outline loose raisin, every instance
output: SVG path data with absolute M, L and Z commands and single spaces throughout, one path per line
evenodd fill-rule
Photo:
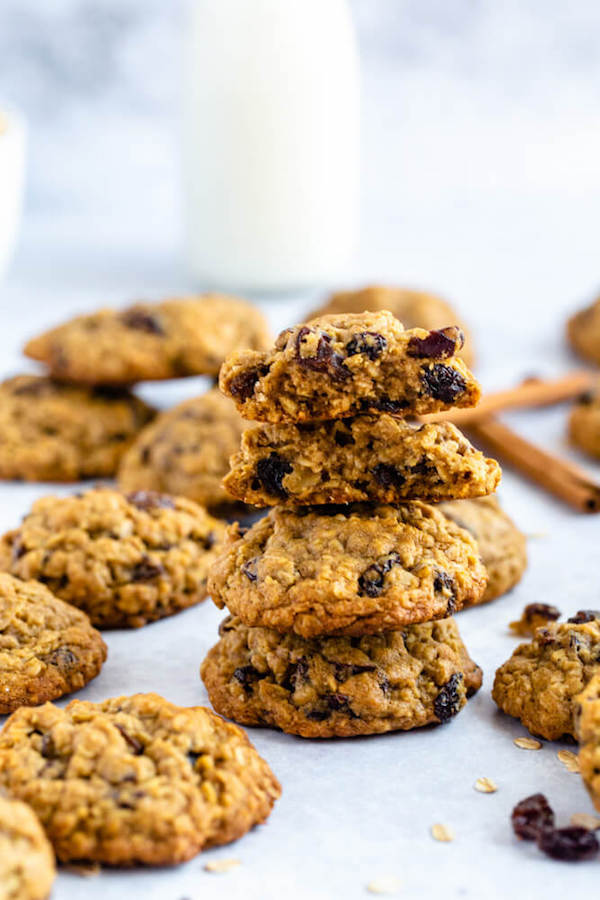
M 424 366 L 421 372 L 421 380 L 425 390 L 431 397 L 447 404 L 451 404 L 466 390 L 467 384 L 461 373 L 449 366 L 442 364 L 436 364 L 432 366 Z
M 530 841 L 537 839 L 539 833 L 545 830 L 554 829 L 554 813 L 547 800 L 543 794 L 539 793 L 530 796 L 522 800 L 513 808 L 511 819 L 514 832 L 521 839 Z
M 559 829 L 549 829 L 540 831 L 537 836 L 537 844 L 543 852 L 554 859 L 565 861 L 582 861 L 594 858 L 597 854 L 600 847 L 598 840 L 593 832 L 585 828 L 572 826 Z
M 286 474 L 292 473 L 293 469 L 291 464 L 275 452 L 271 452 L 269 456 L 258 460 L 256 467 L 256 475 L 263 488 L 267 493 L 277 497 L 283 498 L 287 496 L 287 492 L 283 485 L 283 479 Z
M 462 348 L 464 344 L 464 335 L 460 328 L 452 326 L 439 330 L 431 330 L 425 338 L 414 336 L 410 338 L 407 352 L 409 356 L 420 358 L 449 358 Z
M 385 337 L 379 333 L 366 331 L 355 334 L 346 346 L 346 351 L 348 356 L 359 354 L 365 354 L 370 360 L 374 360 L 383 354 L 387 347 L 387 341 Z
M 457 714 L 461 707 L 461 696 L 459 690 L 463 680 L 463 673 L 455 673 L 451 677 L 443 686 L 439 692 L 434 702 L 434 713 L 440 722 L 444 723 Z

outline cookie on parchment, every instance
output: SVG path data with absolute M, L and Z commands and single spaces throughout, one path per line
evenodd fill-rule
M 388 310 L 407 328 L 419 327 L 429 330 L 441 329 L 453 325 L 459 326 L 465 335 L 465 343 L 459 354 L 470 368 L 474 360 L 471 337 L 465 324 L 446 300 L 432 293 L 412 289 L 377 285 L 371 285 L 361 289 L 334 293 L 323 306 L 309 314 L 308 319 L 343 313 L 361 313 L 367 310 L 372 311 Z
M 215 294 L 169 299 L 156 303 L 138 303 L 124 310 L 106 309 L 74 318 L 29 341 L 25 347 L 26 355 L 44 363 L 54 377 L 62 380 L 92 384 L 127 384 L 145 380 L 160 380 L 201 374 L 216 375 L 224 358 L 238 348 L 262 349 L 268 346 L 270 338 L 265 319 L 257 308 L 242 299 Z
M 361 635 L 396 629 L 411 624 L 449 616 L 464 605 L 476 602 L 485 589 L 486 577 L 474 539 L 431 506 L 417 501 L 395 507 L 360 505 L 290 509 L 276 507 L 243 534 L 236 524 L 229 529 L 229 541 L 222 549 L 210 573 L 209 592 L 218 607 L 226 606 L 247 625 L 268 627 L 310 638 L 324 634 Z
M 37 813 L 60 861 L 93 861 L 109 865 L 172 865 L 192 858 L 202 849 L 228 843 L 244 835 L 251 827 L 265 821 L 281 791 L 278 782 L 243 731 L 203 707 L 181 708 L 154 694 L 140 694 L 93 703 L 74 700 L 64 710 L 51 704 L 15 711 L 0 734 L 0 784 L 13 796 L 30 804 Z
M 225 526 L 192 501 L 151 492 L 138 492 L 126 495 L 114 490 L 101 488 L 66 497 L 47 496 L 36 501 L 19 528 L 6 534 L 0 542 L 0 568 L 25 580 L 36 579 L 43 582 L 55 595 L 85 611 L 94 625 L 102 627 L 137 627 L 180 611 L 205 599 L 207 577 Z
M 224 488 L 221 481 L 229 469 L 229 457 L 239 449 L 244 423 L 231 400 L 227 398 L 216 388 L 201 396 L 190 399 L 159 415 L 156 420 L 143 430 L 122 459 L 118 475 L 120 488 L 125 491 L 152 490 L 187 497 L 211 509 L 218 509 L 234 501 Z
M 54 853 L 41 825 L 32 809 L 24 803 L 0 795 L 0 900 L 45 900 L 49 897 L 56 873 Z
M 154 411 L 141 400 L 127 391 L 108 390 L 63 384 L 43 376 L 19 375 L 0 383 L 0 478 L 65 482 L 89 478 L 114 476 L 121 458 L 140 431 L 154 415 Z
M 406 330 L 390 312 L 328 316 L 286 329 L 279 335 L 272 350 L 262 352 L 249 350 L 233 352 L 227 359 L 220 370 L 220 388 L 234 400 L 244 418 L 258 421 L 294 423 L 343 418 L 359 414 L 388 412 L 402 416 L 424 414 L 454 407 L 475 406 L 480 396 L 479 386 L 459 356 L 463 343 L 462 331 L 454 326 L 436 332 L 420 329 Z
M 321 637 L 307 640 L 292 634 L 283 635 L 271 629 L 245 626 L 238 618 L 229 617 L 220 625 L 220 641 L 210 650 L 201 667 L 201 674 L 213 706 L 218 712 L 244 725 L 267 725 L 305 737 L 342 737 L 409 729 L 448 721 L 460 711 L 468 697 L 479 689 L 482 677 L 481 670 L 468 656 L 455 622 L 452 618 L 407 627 L 403 630 L 359 637 Z
M 470 532 L 476 540 L 488 577 L 487 588 L 477 603 L 484 603 L 497 598 L 511 590 L 521 579 L 527 566 L 527 555 L 526 538 L 502 508 L 495 497 L 491 496 L 468 500 L 463 500 L 441 503 L 439 508 L 445 515 L 459 526 Z
M 55 597 L 44 585 L 34 581 L 24 582 L 10 575 L 0 573 L 0 715 L 5 715 L 24 705 L 32 706 L 53 700 L 82 688 L 99 673 L 107 654 L 107 648 L 99 632 L 91 626 L 89 619 L 83 612 Z
M 299 425 L 260 425 L 247 428 L 242 438 L 241 449 L 231 460 L 231 470 L 223 484 L 234 497 L 249 504 L 267 506 L 279 503 L 299 505 L 362 502 L 397 503 L 412 499 L 436 502 L 459 497 L 474 497 L 493 492 L 499 482 L 501 471 L 498 463 L 476 450 L 454 425 L 447 423 L 416 426 L 386 414 L 379 416 L 359 416 L 348 419 Z
M 576 736 L 574 717 L 575 699 L 594 676 L 600 674 L 600 618 L 600 612 L 583 610 L 566 622 L 554 622 L 537 629 L 531 642 L 520 644 L 509 659 L 497 670 L 492 693 L 493 699 L 504 712 L 519 719 L 532 733 L 554 741 L 566 734 Z

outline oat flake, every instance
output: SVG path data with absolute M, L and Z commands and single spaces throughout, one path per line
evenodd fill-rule
M 241 864 L 240 860 L 232 858 L 227 859 L 219 859 L 208 862 L 204 865 L 204 870 L 213 873 L 225 873 L 240 866 Z
M 401 884 L 399 878 L 393 877 L 382 877 L 373 880 L 367 884 L 367 892 L 374 894 L 395 894 L 400 890 Z
M 497 792 L 498 788 L 495 782 L 490 779 L 486 777 L 481 777 L 476 780 L 474 787 L 478 792 L 487 793 L 492 793 Z
M 591 831 L 596 830 L 600 828 L 600 818 L 591 814 L 585 813 L 576 813 L 571 816 L 570 824 L 575 827 L 581 827 Z
M 536 739 L 525 737 L 514 738 L 514 743 L 518 748 L 526 750 L 540 750 L 542 747 L 542 743 Z
M 443 842 L 451 842 L 454 838 L 454 833 L 450 827 L 442 824 L 434 824 L 431 828 L 431 835 L 435 840 Z
M 580 767 L 577 755 L 573 751 L 563 750 L 558 751 L 557 756 L 560 761 L 570 773 L 576 774 L 580 774 Z

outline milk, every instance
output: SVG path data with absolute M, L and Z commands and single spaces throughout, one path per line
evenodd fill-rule
M 188 264 L 198 285 L 251 290 L 287 290 L 340 279 L 356 242 L 358 217 L 359 117 L 358 59 L 353 28 L 346 0 L 195 0 L 190 7 L 185 64 L 184 143 L 184 182 Z

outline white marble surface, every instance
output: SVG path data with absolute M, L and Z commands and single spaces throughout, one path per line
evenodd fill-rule
M 364 51 L 363 237 L 360 252 L 344 277 L 348 284 L 373 278 L 429 286 L 449 294 L 473 324 L 479 350 L 479 374 L 486 388 L 505 386 L 530 373 L 556 374 L 574 365 L 563 344 L 564 319 L 598 284 L 599 133 L 597 125 L 599 16 L 597 3 L 525 2 L 392 2 L 355 0 Z M 552 602 L 567 613 L 599 603 L 598 518 L 578 516 L 507 470 L 500 490 L 505 506 L 531 538 L 529 571 L 511 596 L 459 615 L 459 624 L 471 652 L 486 672 L 483 689 L 458 718 L 443 728 L 350 741 L 308 742 L 260 729 L 250 734 L 283 783 L 284 793 L 268 823 L 233 846 L 214 851 L 172 871 L 107 873 L 89 881 L 62 872 L 52 895 L 57 900 L 139 897 L 161 900 L 208 898 L 361 898 L 370 879 L 395 874 L 403 885 L 398 896 L 417 898 L 557 898 L 590 891 L 598 862 L 572 866 L 552 862 L 513 838 L 507 819 L 514 802 L 532 792 L 545 791 L 564 824 L 572 813 L 593 810 L 579 779 L 563 770 L 555 755 L 561 744 L 546 744 L 538 754 L 516 750 L 511 739 L 526 732 L 518 723 L 498 715 L 489 694 L 494 671 L 516 645 L 506 627 L 528 601 Z M 30 366 L 18 356 L 25 337 L 72 312 L 191 287 L 180 263 L 175 115 L 178 4 L 71 0 L 5 0 L 0 7 L 0 71 L 5 92 L 29 112 L 33 135 L 28 206 L 20 250 L 9 278 L 0 288 L 0 369 L 8 374 Z M 136 632 L 108 633 L 109 659 L 102 675 L 81 694 L 92 699 L 138 690 L 157 690 L 181 704 L 207 701 L 197 670 L 222 616 L 208 604 Z M 518 430 L 577 460 L 564 441 L 565 408 L 507 416 Z M 0 528 L 13 526 L 46 486 L 0 486 Z M 260 298 L 277 328 L 298 318 L 314 298 Z M 200 388 L 197 381 L 143 387 L 143 393 L 166 405 Z M 216 857 L 239 857 L 242 867 L 221 877 L 203 872 L 203 862 Z M 428 834 L 433 822 L 449 823 L 457 834 L 453 844 L 436 844 Z M 497 794 L 481 795 L 471 787 L 478 776 L 492 777 L 500 786 Z

